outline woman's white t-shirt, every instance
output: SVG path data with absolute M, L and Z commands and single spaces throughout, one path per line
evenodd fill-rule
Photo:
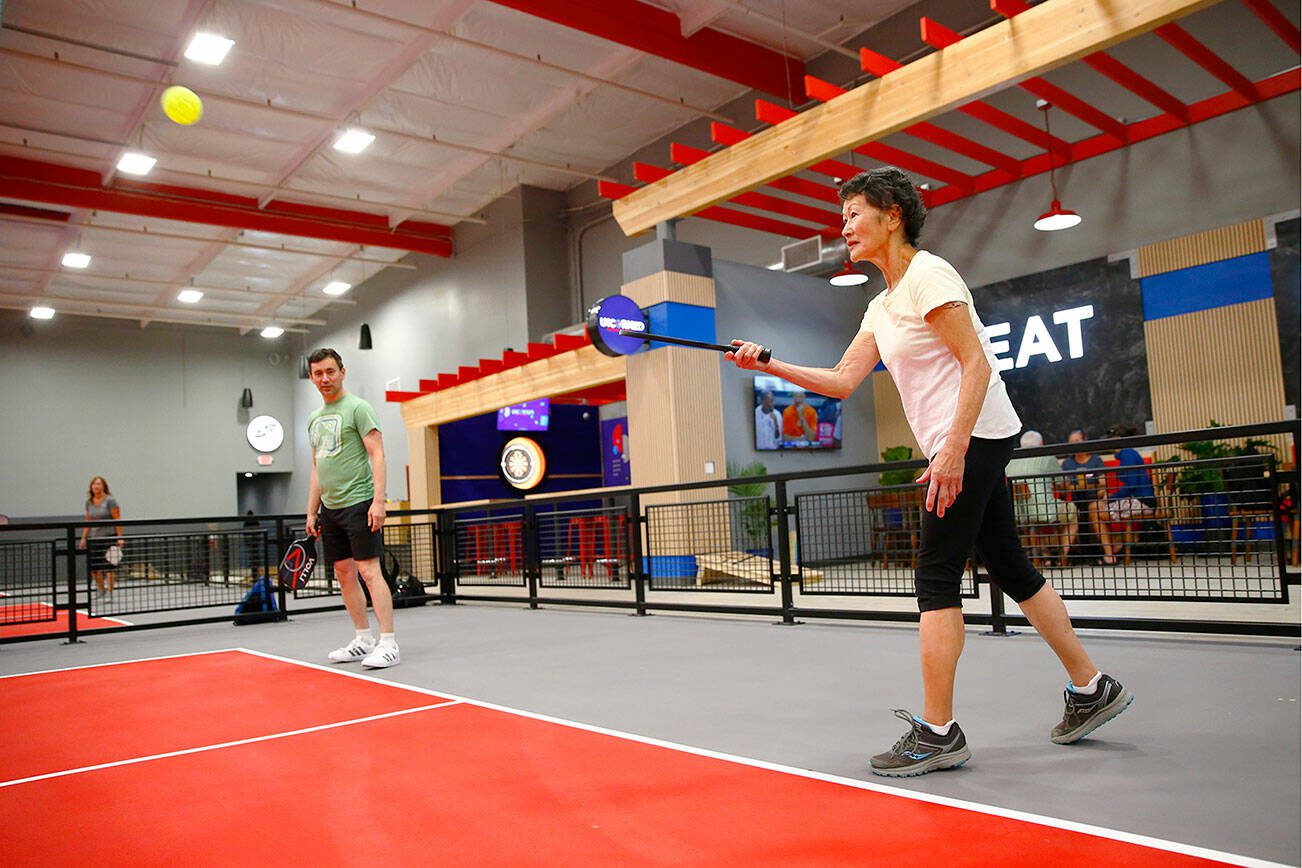
M 872 333 L 881 356 L 901 395 L 905 415 L 925 457 L 932 459 L 944 444 L 957 410 L 962 370 L 958 360 L 924 318 L 942 304 L 956 301 L 964 303 L 991 368 L 985 399 L 971 435 L 995 440 L 1018 434 L 1022 424 L 1008 396 L 982 323 L 975 312 L 971 293 L 955 269 L 944 259 L 919 249 L 896 287 L 873 297 L 862 320 L 861 331 Z

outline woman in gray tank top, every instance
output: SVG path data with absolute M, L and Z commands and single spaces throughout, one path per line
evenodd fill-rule
M 121 527 L 84 527 L 79 548 L 87 548 L 89 571 L 97 586 L 97 593 L 105 598 L 109 597 L 113 590 L 116 576 L 115 564 L 108 559 L 108 549 L 115 545 L 121 555 L 124 546 Z M 107 481 L 101 476 L 95 476 L 90 480 L 85 505 L 85 516 L 88 521 L 117 520 L 121 517 L 119 504 L 111 494 Z

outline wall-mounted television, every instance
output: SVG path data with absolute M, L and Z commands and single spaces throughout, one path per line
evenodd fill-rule
M 547 431 L 549 426 L 550 398 L 541 398 L 502 408 L 497 411 L 497 431 Z
M 753 412 L 755 431 L 755 449 L 760 450 L 814 450 L 837 449 L 841 448 L 841 400 L 808 391 L 775 376 L 760 374 L 754 378 Z

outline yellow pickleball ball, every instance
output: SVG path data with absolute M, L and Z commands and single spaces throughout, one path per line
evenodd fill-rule
M 163 110 L 169 119 L 180 125 L 192 125 L 201 119 L 203 112 L 203 105 L 198 95 L 184 86 L 175 85 L 167 88 L 163 91 L 160 100 Z

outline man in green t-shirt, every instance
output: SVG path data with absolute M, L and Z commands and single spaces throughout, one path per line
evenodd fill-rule
M 308 432 L 313 461 L 306 518 L 306 532 L 322 539 L 325 558 L 332 561 L 347 609 L 357 632 L 354 640 L 329 654 L 331 662 L 361 661 L 365 668 L 385 668 L 401 662 L 394 632 L 392 599 L 380 566 L 383 544 L 382 528 L 386 517 L 385 495 L 386 473 L 381 431 L 373 408 L 365 400 L 344 391 L 345 368 L 337 351 L 322 347 L 308 357 L 311 379 L 325 403 L 308 417 Z M 367 585 L 381 631 L 378 643 L 370 630 L 365 597 L 358 580 L 358 573 Z

